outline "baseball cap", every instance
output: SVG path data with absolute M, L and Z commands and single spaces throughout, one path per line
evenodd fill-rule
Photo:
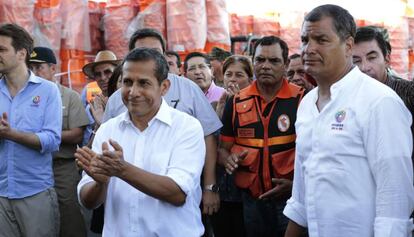
M 29 62 L 32 63 L 46 63 L 57 64 L 56 58 L 54 53 L 50 48 L 42 47 L 36 47 L 32 50 L 34 51 L 31 53 Z

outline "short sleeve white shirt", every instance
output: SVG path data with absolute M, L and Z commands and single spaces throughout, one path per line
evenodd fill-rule
M 92 149 L 98 153 L 102 153 L 101 144 L 110 139 L 117 141 L 122 147 L 126 161 L 148 172 L 169 177 L 177 184 L 186 195 L 185 204 L 178 207 L 145 194 L 141 192 L 119 178 L 112 177 L 109 182 L 105 205 L 105 218 L 103 232 L 103 236 L 115 237 L 142 236 L 148 237 L 155 236 L 201 236 L 204 230 L 201 220 L 201 215 L 199 206 L 201 199 L 200 177 L 204 163 L 205 151 L 205 145 L 202 127 L 196 119 L 184 113 L 169 107 L 167 103 L 163 100 L 160 108 L 157 114 L 149 123 L 145 130 L 141 131 L 132 124 L 128 112 L 125 112 L 102 125 L 97 132 L 94 140 Z M 78 196 L 82 187 L 93 180 L 89 175 L 84 175 L 78 186 Z
M 356 66 L 343 78 L 331 86 L 331 101 L 319 112 L 316 106 L 318 95 L 318 87 L 306 95 L 299 106 L 296 127 L 297 138 L 294 180 L 292 195 L 283 213 L 299 225 L 308 227 L 309 237 L 347 237 L 351 236 L 366 237 L 409 237 L 414 224 L 408 219 L 414 207 L 413 173 L 411 158 L 412 142 L 410 126 L 412 122 L 411 115 L 399 97 L 388 87 L 362 73 Z

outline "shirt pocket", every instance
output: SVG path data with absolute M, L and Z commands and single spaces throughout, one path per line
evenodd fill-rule
M 44 119 L 44 113 L 43 109 L 39 106 L 26 106 L 17 117 L 18 121 L 17 125 L 18 129 L 24 132 L 29 132 L 36 133 L 41 131 L 43 127 Z M 49 116 L 54 116 L 53 114 L 49 114 Z M 51 110 L 49 113 L 53 113 Z
M 236 103 L 236 109 L 240 126 L 244 126 L 258 121 L 258 116 L 256 108 L 256 106 L 254 106 L 254 99 L 250 99 L 245 101 L 239 102 Z

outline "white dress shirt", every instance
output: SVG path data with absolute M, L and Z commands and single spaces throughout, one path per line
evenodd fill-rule
M 409 237 L 414 224 L 408 219 L 414 207 L 413 170 L 411 159 L 412 141 L 410 126 L 412 122 L 411 115 L 399 97 L 390 88 L 360 72 L 355 66 L 346 76 L 331 86 L 331 100 L 319 113 L 316 103 L 318 96 L 318 87 L 305 96 L 300 105 L 296 122 L 297 140 L 293 192 L 283 213 L 301 226 L 308 226 L 309 237 Z
M 205 147 L 203 131 L 199 122 L 189 115 L 169 107 L 167 103 L 163 100 L 160 108 L 157 114 L 149 123 L 147 128 L 142 132 L 132 124 L 127 111 L 103 124 L 96 133 L 92 148 L 96 153 L 101 153 L 101 144 L 111 138 L 116 141 L 122 146 L 125 160 L 130 163 L 149 172 L 171 178 L 181 189 L 186 195 L 185 205 L 178 207 L 145 194 L 141 192 L 119 178 L 111 177 L 108 188 L 105 204 L 105 216 L 103 236 L 116 237 L 141 236 L 145 237 L 158 236 L 202 236 L 204 229 L 201 221 L 200 204 L 201 198 L 200 177 L 204 163 Z M 78 186 L 78 196 L 82 187 L 93 180 L 89 175 L 84 175 Z

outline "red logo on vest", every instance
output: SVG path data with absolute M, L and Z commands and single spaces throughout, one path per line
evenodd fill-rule
M 288 116 L 289 115 L 283 114 L 279 116 L 277 122 L 278 129 L 282 132 L 286 132 L 289 129 L 290 125 L 290 120 Z

